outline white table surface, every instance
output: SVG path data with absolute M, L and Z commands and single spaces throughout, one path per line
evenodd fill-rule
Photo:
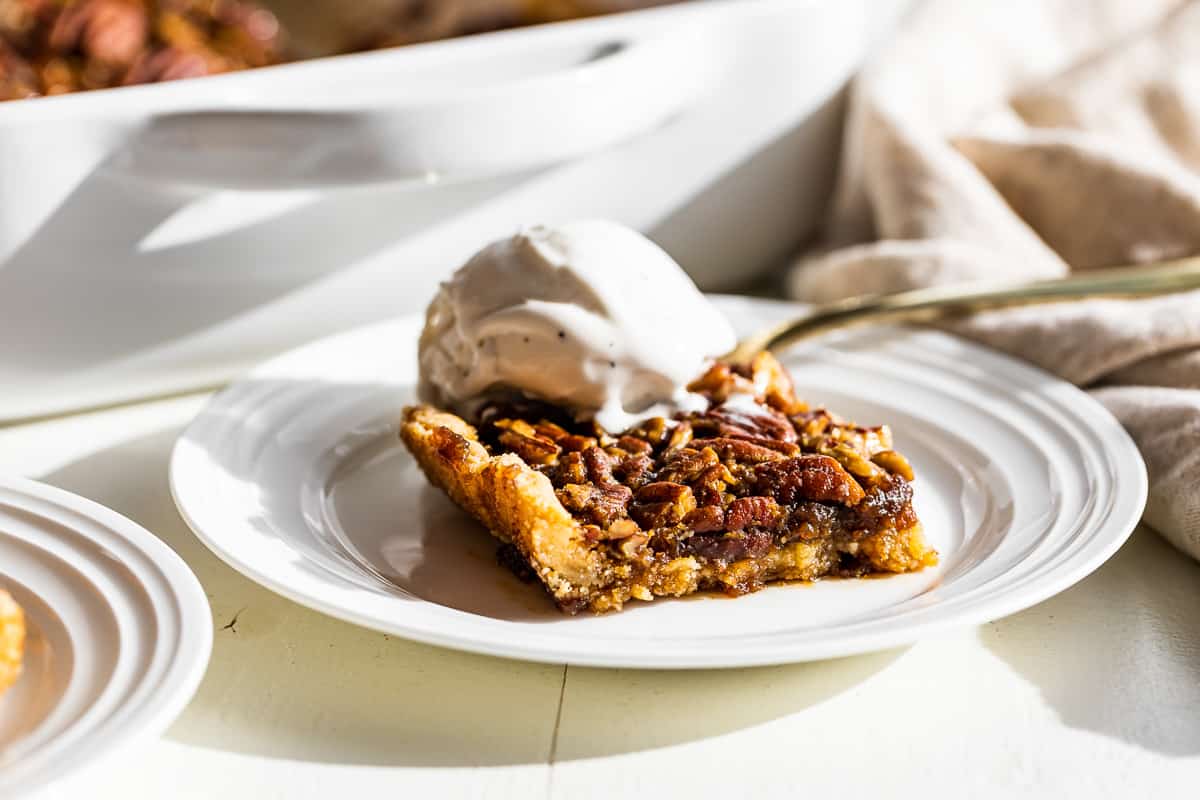
M 163 737 L 136 745 L 45 793 L 48 798 L 344 798 L 837 797 L 1200 797 L 1200 567 L 1143 529 L 1106 565 L 1075 588 L 1014 617 L 878 654 L 784 667 L 685 673 L 587 669 L 529 664 L 458 653 L 396 639 L 323 616 L 266 591 L 219 562 L 194 538 L 173 507 L 165 474 L 172 442 L 204 398 L 185 398 L 0 428 L 0 473 L 33 477 L 104 503 L 143 524 L 183 556 L 203 583 L 212 607 L 216 641 L 208 671 L 194 700 Z

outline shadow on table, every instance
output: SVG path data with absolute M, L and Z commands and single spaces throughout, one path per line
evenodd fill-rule
M 1200 565 L 1179 553 L 1150 530 L 1141 527 L 1118 553 L 1086 581 L 1029 610 L 980 629 L 983 643 L 1033 684 L 1066 725 L 1111 737 L 1169 756 L 1193 756 L 1200 753 L 1200 635 Z
M 166 735 L 187 745 L 269 757 L 325 763 L 415 767 L 488 766 L 547 763 L 553 749 L 565 679 L 610 683 L 623 708 L 670 709 L 638 724 L 597 728 L 587 743 L 572 746 L 571 759 L 645 750 L 713 737 L 800 712 L 855 687 L 893 662 L 901 651 L 774 668 L 694 672 L 576 670 L 465 654 L 410 642 L 335 620 L 285 599 L 248 580 L 216 558 L 192 534 L 174 507 L 167 480 L 168 455 L 180 430 L 173 428 L 118 444 L 42 476 L 42 480 L 104 503 L 152 530 L 187 561 L 206 590 L 214 614 L 214 647 L 208 670 L 195 698 Z M 573 714 L 592 714 L 592 709 L 574 709 Z

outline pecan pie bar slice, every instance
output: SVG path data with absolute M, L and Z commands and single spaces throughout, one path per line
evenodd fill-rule
M 17 679 L 21 673 L 26 631 L 23 611 L 7 591 L 0 589 L 0 694 L 4 693 Z
M 707 410 L 654 419 L 616 435 L 589 423 L 575 423 L 562 409 L 530 401 L 496 401 L 484 406 L 475 426 L 453 414 L 424 405 L 406 409 L 400 435 L 430 480 L 501 540 L 500 560 L 520 574 L 540 580 L 564 612 L 619 610 L 631 598 L 643 600 L 713 589 L 735 596 L 754 591 L 770 581 L 916 571 L 937 562 L 912 507 L 911 466 L 894 449 L 887 427 L 860 427 L 796 400 L 789 377 L 770 354 L 762 354 L 748 367 L 718 363 L 688 388 L 708 398 Z

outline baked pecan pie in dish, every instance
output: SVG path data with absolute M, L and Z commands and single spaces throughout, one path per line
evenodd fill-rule
M 517 396 L 484 402 L 470 420 L 426 404 L 405 409 L 400 435 L 429 479 L 500 539 L 499 560 L 527 580 L 539 580 L 565 613 L 618 611 L 628 601 L 714 590 L 735 596 L 759 590 L 768 582 L 911 572 L 936 564 L 938 554 L 927 544 L 912 505 L 912 468 L 893 448 L 889 428 L 857 426 L 797 399 L 790 378 L 772 355 L 764 352 L 748 366 L 717 362 L 687 387 L 706 401 L 704 408 L 649 419 L 621 432 L 603 430 L 596 421 L 578 421 L 563 407 Z
M 352 3 L 306 0 L 33 0 L 0 0 L 0 101 L 206 76 L 305 59 L 313 56 L 372 50 L 648 7 L 671 0 L 375 0 Z M 317 51 L 292 45 L 285 24 L 289 19 L 307 29 L 343 30 Z

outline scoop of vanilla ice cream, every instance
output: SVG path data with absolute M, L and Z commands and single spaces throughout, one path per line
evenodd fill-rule
M 607 431 L 620 432 L 650 417 L 703 408 L 706 402 L 686 389 L 712 359 L 733 349 L 737 339 L 729 323 L 708 301 L 670 256 L 638 232 L 608 221 L 581 221 L 554 228 L 534 227 L 485 247 L 444 283 L 429 307 L 419 346 L 420 394 L 424 401 L 470 414 L 480 400 L 499 392 L 516 392 L 571 408 L 579 418 L 594 417 Z

